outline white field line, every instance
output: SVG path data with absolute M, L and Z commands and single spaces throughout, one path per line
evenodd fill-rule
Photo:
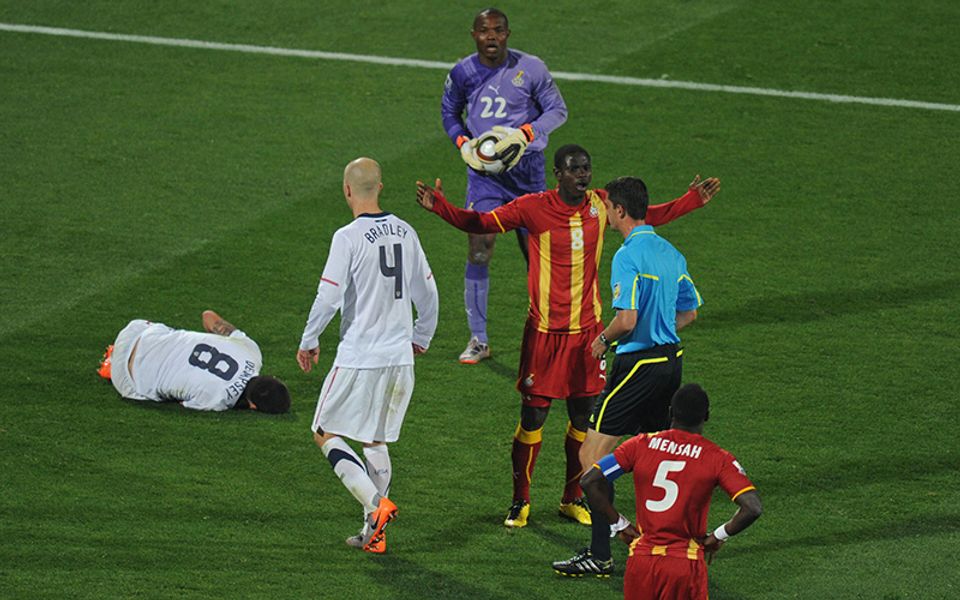
M 450 70 L 452 63 L 390 57 L 294 49 L 265 46 L 211 42 L 196 40 L 110 33 L 27 25 L 0 23 L 0 31 L 139 43 L 168 46 L 306 58 L 442 70 Z M 585 81 L 627 86 L 681 89 L 685 90 L 766 96 L 841 103 L 863 104 L 876 106 L 960 112 L 960 105 L 900 99 L 880 98 L 818 93 L 668 80 L 554 71 L 553 76 L 557 80 Z

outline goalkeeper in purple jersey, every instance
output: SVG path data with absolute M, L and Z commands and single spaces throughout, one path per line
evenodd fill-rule
M 487 212 L 524 194 L 541 192 L 546 189 L 544 150 L 550 133 L 566 121 L 567 108 L 545 64 L 538 57 L 507 48 L 510 32 L 506 14 L 492 7 L 479 13 L 473 23 L 472 36 L 476 42 L 477 52 L 459 61 L 448 74 L 441 104 L 442 119 L 446 133 L 461 151 L 461 155 L 469 167 L 467 174 L 466 208 Z M 468 234 L 469 248 L 465 277 L 465 303 L 471 335 L 470 341 L 459 359 L 461 363 L 474 364 L 490 356 L 486 327 L 487 301 L 489 286 L 488 266 L 494 250 L 496 234 Z M 508 169 L 497 175 L 484 174 L 472 151 L 478 135 L 496 128 L 504 136 L 495 149 Z M 518 231 L 520 246 L 526 260 L 525 232 Z

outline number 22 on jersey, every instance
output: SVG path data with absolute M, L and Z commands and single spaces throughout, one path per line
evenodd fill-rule
M 647 500 L 645 504 L 646 509 L 651 512 L 664 512 L 670 509 L 676 501 L 679 493 L 679 488 L 677 483 L 669 479 L 669 474 L 681 471 L 686 467 L 686 461 L 678 461 L 664 460 L 659 465 L 652 483 L 653 486 L 664 490 L 664 495 L 662 499 L 658 500 Z

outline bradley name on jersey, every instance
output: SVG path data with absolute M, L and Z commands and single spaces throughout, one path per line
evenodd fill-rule
M 367 232 L 363 234 L 367 241 L 372 244 L 382 237 L 393 236 L 403 239 L 407 238 L 408 230 L 397 223 L 381 222 L 377 222 Z

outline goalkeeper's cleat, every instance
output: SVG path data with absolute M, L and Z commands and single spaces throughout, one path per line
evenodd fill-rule
M 363 532 L 366 528 L 356 535 L 346 538 L 346 545 L 356 548 L 361 549 L 368 553 L 381 554 L 386 552 L 386 544 L 385 533 L 382 533 L 379 541 L 371 542 L 368 547 L 364 547 L 363 537 L 364 538 Z
M 110 344 L 106 349 L 97 369 L 97 374 L 104 379 L 111 380 L 111 359 L 114 346 Z
M 609 578 L 613 570 L 614 563 L 612 558 L 605 560 L 598 560 L 592 557 L 592 554 L 589 548 L 584 548 L 568 560 L 552 562 L 552 566 L 555 572 L 561 575 L 573 577 L 594 576 L 600 578 Z
M 398 508 L 392 501 L 385 497 L 381 497 L 377 509 L 368 515 L 367 520 L 367 531 L 362 535 L 363 548 L 365 551 L 374 552 L 378 543 L 384 540 L 384 530 L 391 521 L 396 518 L 398 512 Z
M 592 519 L 590 510 L 583 497 L 580 497 L 568 503 L 561 503 L 559 507 L 559 514 L 564 517 L 584 525 L 588 526 L 592 525 Z
M 534 140 L 534 133 L 531 124 L 525 124 L 518 128 L 511 128 L 499 126 L 494 126 L 493 130 L 503 135 L 501 141 L 496 144 L 495 149 L 498 157 L 508 170 L 515 166 L 520 160 L 530 142 Z
M 508 514 L 504 522 L 505 527 L 516 528 L 525 527 L 529 516 L 530 508 L 529 502 L 522 500 L 515 500 L 509 509 Z
M 471 338 L 466 347 L 459 357 L 459 362 L 463 364 L 475 364 L 491 356 L 491 352 L 488 344 L 480 342 L 478 338 L 475 336 Z

